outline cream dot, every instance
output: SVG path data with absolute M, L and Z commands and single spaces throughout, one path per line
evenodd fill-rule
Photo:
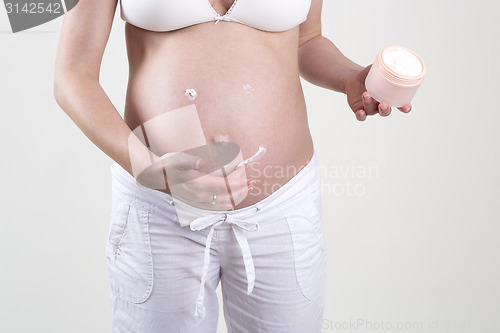
M 187 89 L 185 93 L 185 96 L 189 99 L 187 100 L 193 101 L 197 98 L 198 94 L 197 93 L 194 89 Z
M 251 86 L 252 85 L 246 84 L 242 86 L 243 90 L 247 93 L 248 93 L 248 94 L 253 92 L 254 91 L 256 90 Z
M 408 76 L 417 76 L 422 72 L 423 68 L 421 63 L 419 59 L 413 54 L 407 50 L 400 48 L 390 48 L 383 53 L 382 58 L 385 65 L 393 71 L 401 75 Z

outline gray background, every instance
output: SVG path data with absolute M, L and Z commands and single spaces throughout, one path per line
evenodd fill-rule
M 329 266 L 324 332 L 499 332 L 500 294 L 500 215 L 498 208 L 500 178 L 497 173 L 500 168 L 498 90 L 500 48 L 496 34 L 500 29 L 498 5 L 494 1 L 368 0 L 336 1 L 325 0 L 323 14 L 323 32 L 350 58 L 362 65 L 369 65 L 383 46 L 403 45 L 422 55 L 428 67 L 428 75 L 413 102 L 414 110 L 407 115 L 395 110 L 389 118 L 371 117 L 364 123 L 357 122 L 343 95 L 304 83 L 312 132 L 323 172 L 324 229 L 326 234 Z M 6 12 L 0 9 L 0 108 L 2 117 L 0 174 L 2 178 L 0 220 L 0 332 L 110 332 L 111 318 L 104 250 L 110 215 L 110 159 L 90 143 L 57 105 L 52 94 L 54 60 L 62 18 L 22 33 L 11 34 Z M 123 26 L 117 11 L 112 32 L 102 64 L 101 84 L 119 111 L 123 111 L 128 69 L 126 59 Z M 226 332 L 221 310 L 219 332 Z

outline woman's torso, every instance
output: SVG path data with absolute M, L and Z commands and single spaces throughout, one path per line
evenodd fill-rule
M 158 33 L 141 29 L 127 23 L 125 29 L 129 63 L 129 79 L 124 119 L 132 130 L 143 123 L 167 112 L 194 104 L 207 142 L 224 135 L 240 147 L 244 159 L 253 155 L 261 145 L 268 149 L 264 157 L 247 170 L 247 175 L 257 181 L 252 191 L 236 208 L 246 207 L 268 196 L 292 177 L 309 161 L 313 153 L 313 145 L 307 121 L 306 108 L 298 71 L 298 27 L 282 32 L 265 32 L 239 23 L 219 21 L 198 24 L 174 31 Z M 231 4 L 229 0 L 212 4 L 218 13 L 225 13 Z M 198 95 L 193 102 L 185 96 L 186 89 L 195 89 Z

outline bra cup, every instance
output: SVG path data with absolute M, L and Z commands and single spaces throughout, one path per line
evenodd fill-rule
M 147 30 L 160 32 L 176 30 L 199 23 L 208 22 L 213 20 L 213 15 L 207 2 L 209 0 L 120 0 L 120 15 L 123 20 L 133 25 Z
M 236 0 L 237 2 L 229 16 L 234 19 L 244 24 L 255 28 L 261 30 L 276 32 L 289 30 L 297 26 L 306 20 L 311 4 L 311 0 Z
M 201 23 L 214 21 L 215 15 L 208 0 L 120 0 L 120 15 L 123 20 L 133 25 L 143 29 L 160 32 L 171 31 Z M 306 20 L 311 4 L 311 0 L 237 0 L 230 12 L 225 18 L 229 21 L 234 21 L 261 30 L 274 32 L 290 30 Z

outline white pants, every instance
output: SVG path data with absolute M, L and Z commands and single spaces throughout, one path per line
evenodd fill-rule
M 143 187 L 116 163 L 112 165 L 112 214 L 106 253 L 111 292 L 114 333 L 213 333 L 217 331 L 218 313 L 217 284 L 221 281 L 225 322 L 230 333 L 283 332 L 291 333 L 321 332 L 326 280 L 326 253 L 322 224 L 321 183 L 315 151 L 311 161 L 283 186 L 258 203 L 235 211 L 210 211 L 196 208 L 173 199 L 170 195 Z M 188 226 L 181 226 L 179 216 L 193 222 Z

